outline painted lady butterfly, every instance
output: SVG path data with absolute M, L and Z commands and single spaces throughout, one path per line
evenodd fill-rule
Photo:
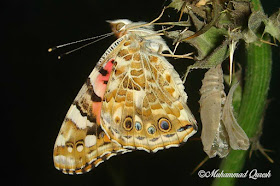
M 156 152 L 162 149 L 178 146 L 184 142 L 197 131 L 197 126 L 194 118 L 186 104 L 187 100 L 187 94 L 185 93 L 183 84 L 178 74 L 173 67 L 160 53 L 162 51 L 170 51 L 163 39 L 154 31 L 151 25 L 143 22 L 132 22 L 125 19 L 120 20 L 110 21 L 113 31 L 118 38 L 106 51 L 101 58 L 83 86 L 72 104 L 65 118 L 55 143 L 53 155 L 55 167 L 64 173 L 69 174 L 81 174 L 90 170 L 109 158 L 118 154 L 129 152 L 134 149 L 144 150 L 148 152 Z

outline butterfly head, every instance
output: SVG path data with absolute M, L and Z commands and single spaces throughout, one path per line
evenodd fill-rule
M 119 38 L 126 34 L 127 28 L 126 30 L 127 25 L 131 24 L 132 22 L 130 20 L 126 19 L 117 19 L 119 20 L 108 21 L 106 22 L 110 23 L 111 28 L 115 35 Z
M 119 20 L 108 21 L 106 22 L 110 23 L 112 30 L 118 38 L 122 37 L 122 36 L 127 34 L 129 32 L 133 32 L 138 34 L 136 35 L 144 36 L 152 34 L 156 33 L 155 32 L 153 29 L 153 26 L 149 25 L 148 26 L 146 22 L 133 22 L 127 19 L 117 19 Z

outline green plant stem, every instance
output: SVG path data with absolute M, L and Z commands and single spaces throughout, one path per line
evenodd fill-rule
M 263 11 L 262 5 L 260 0 L 253 0 L 251 1 L 253 6 L 252 7 L 254 11 Z
M 247 61 L 245 75 L 245 82 L 240 109 L 238 117 L 238 122 L 244 130 L 248 136 L 250 138 L 254 137 L 259 129 L 261 120 L 263 116 L 268 92 L 271 75 L 272 58 L 271 55 L 271 46 L 267 44 L 261 43 L 255 42 L 257 43 L 247 44 L 246 49 Z M 249 151 L 231 151 L 227 158 L 224 159 L 221 164 L 219 169 L 225 173 L 237 173 L 242 172 L 243 167 L 247 156 Z M 230 186 L 234 185 L 237 180 L 233 178 L 216 178 L 212 185 L 217 186 Z M 255 10 L 262 10 L 262 8 L 259 0 L 253 0 L 252 2 L 254 7 L 252 8 Z

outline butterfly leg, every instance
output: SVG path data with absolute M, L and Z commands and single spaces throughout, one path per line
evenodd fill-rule
M 170 54 L 166 54 L 162 53 L 163 49 L 163 45 L 161 44 L 158 45 L 157 53 L 162 56 L 166 57 L 179 58 L 184 58 L 193 59 L 193 57 L 191 55 L 194 53 L 192 52 L 187 54 L 179 55 L 175 55 L 171 50 L 167 50 L 169 53 Z
M 190 53 L 181 55 L 169 54 L 165 54 L 161 53 L 160 55 L 164 56 L 165 57 L 180 58 L 194 59 L 193 58 L 191 55 L 194 53 L 192 52 Z

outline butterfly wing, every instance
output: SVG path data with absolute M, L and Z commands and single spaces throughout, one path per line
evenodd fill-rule
M 132 40 L 127 40 L 123 45 L 121 50 L 117 54 L 111 76 L 107 86 L 102 105 L 101 114 L 101 126 L 111 139 L 126 148 L 136 148 L 155 152 L 161 149 L 177 146 L 195 133 L 197 129 L 196 122 L 186 104 L 187 98 L 182 82 L 178 74 L 165 58 L 155 53 L 150 52 L 145 49 L 137 48 L 139 45 Z
M 122 153 L 129 152 L 115 143 L 110 141 L 108 137 L 104 133 L 98 124 L 94 124 L 90 127 L 91 122 L 82 121 L 83 119 L 79 121 L 72 121 L 74 120 L 70 119 L 77 110 L 73 104 L 68 112 L 72 112 L 64 121 L 56 141 L 53 154 L 54 158 L 54 164 L 57 169 L 62 171 L 67 174 L 81 174 L 89 171 L 93 168 L 98 166 L 102 162 L 117 154 Z M 88 124 L 86 124 L 86 128 L 79 128 L 80 122 L 84 122 Z M 79 122 L 79 124 L 75 123 Z
M 113 43 L 101 58 L 97 65 L 92 72 L 85 83 L 72 104 L 64 120 L 56 141 L 53 154 L 54 158 L 54 164 L 57 169 L 61 170 L 65 173 L 72 174 L 79 174 L 90 171 L 93 168 L 97 166 L 102 162 L 117 154 L 128 152 L 129 150 L 124 149 L 117 144 L 111 141 L 101 128 L 100 123 L 100 113 L 102 101 L 114 62 L 114 52 L 122 41 L 122 38 Z

